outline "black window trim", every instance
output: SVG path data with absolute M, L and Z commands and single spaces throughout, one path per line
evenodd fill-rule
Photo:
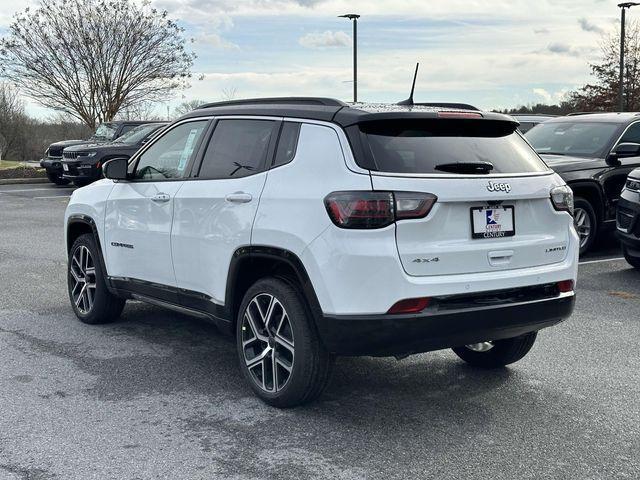
M 295 158 L 297 154 L 297 149 L 299 141 L 301 130 L 304 123 L 305 122 L 299 121 L 282 120 L 278 130 L 277 139 L 274 150 L 273 155 L 269 164 L 269 170 L 281 167 L 292 163 Z M 295 147 L 291 158 L 288 162 L 276 165 L 276 159 L 281 138 L 286 123 L 292 124 L 296 124 L 298 127 L 295 142 Z
M 622 133 L 618 136 L 616 141 L 614 142 L 609 150 L 609 154 L 610 153 L 621 143 L 622 139 L 626 134 L 629 129 L 636 125 L 640 124 L 640 120 L 638 120 L 630 123 L 624 127 L 623 128 Z
M 200 122 L 205 122 L 203 132 L 194 150 L 195 153 L 189 161 L 185 169 L 184 175 L 180 178 L 158 179 L 138 179 L 132 178 L 127 180 L 127 182 L 136 183 L 165 182 L 173 182 L 191 180 L 194 166 L 203 154 L 202 146 L 207 134 L 211 131 L 211 127 L 213 123 L 213 117 L 208 116 L 206 117 L 195 117 L 189 118 L 171 125 L 164 131 L 142 147 L 130 160 L 129 165 L 133 165 L 131 173 L 135 173 L 140 159 L 144 153 L 163 137 L 175 128 L 187 123 Z
M 276 146 L 279 139 L 279 134 L 282 128 L 283 118 L 279 117 L 230 115 L 227 115 L 213 118 L 212 123 L 206 134 L 206 139 L 203 139 L 197 158 L 197 161 L 192 165 L 192 169 L 190 173 L 190 179 L 197 180 L 228 180 L 233 178 L 212 178 L 199 176 L 205 155 L 211 141 L 216 128 L 219 122 L 225 120 L 251 120 L 270 121 L 274 124 L 265 159 L 263 159 L 262 164 L 258 170 L 248 175 L 237 178 L 238 180 L 259 174 L 268 171 L 275 158 Z

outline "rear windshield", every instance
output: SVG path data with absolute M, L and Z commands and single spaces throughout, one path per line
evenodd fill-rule
M 458 163 L 489 162 L 493 167 L 490 173 L 519 173 L 546 172 L 548 168 L 531 147 L 515 130 L 515 125 L 508 122 L 477 120 L 440 120 L 370 122 L 359 125 L 377 170 L 382 172 L 427 174 L 434 173 L 448 173 L 436 167 Z

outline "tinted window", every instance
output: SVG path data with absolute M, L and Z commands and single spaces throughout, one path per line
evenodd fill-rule
M 536 124 L 537 123 L 529 122 L 520 122 L 520 126 L 517 128 L 523 133 L 525 133 L 532 129 Z
M 292 161 L 295 156 L 301 123 L 285 122 L 282 127 L 279 139 L 275 158 L 273 164 L 274 167 L 286 164 Z
M 640 143 L 640 122 L 634 124 L 630 126 L 623 136 L 619 143 Z
M 122 135 L 115 140 L 114 139 L 114 143 L 119 143 L 128 144 L 132 145 L 137 143 L 145 138 L 155 131 L 162 127 L 164 125 L 154 124 L 145 124 L 147 125 L 142 125 L 135 128 Z
M 136 128 L 139 125 L 131 124 L 127 124 L 123 125 L 121 130 L 120 132 L 120 136 Z
M 97 128 L 93 136 L 100 139 L 104 139 L 108 140 L 113 139 L 115 135 L 117 130 L 117 126 L 113 124 L 109 123 L 101 123 Z
M 159 180 L 183 177 L 188 163 L 191 158 L 208 121 L 196 121 L 182 124 L 170 130 L 160 138 L 139 158 L 134 177 L 138 179 L 151 180 Z
M 604 158 L 604 151 L 612 141 L 614 135 L 618 132 L 619 125 L 611 123 L 585 122 L 546 122 L 537 126 L 526 134 L 526 137 L 539 154 L 551 154 L 593 158 Z
M 444 173 L 438 166 L 459 163 L 490 162 L 493 166 L 491 173 L 515 173 L 540 172 L 549 170 L 523 138 L 519 134 L 514 132 L 515 126 L 509 122 L 469 121 L 426 120 L 416 121 L 373 122 L 361 126 L 375 163 L 379 171 L 399 173 Z
M 199 177 L 212 179 L 239 178 L 251 175 L 263 170 L 269 145 L 274 128 L 276 122 L 265 120 L 239 120 L 220 120 L 216 126 L 206 151 L 200 171 Z

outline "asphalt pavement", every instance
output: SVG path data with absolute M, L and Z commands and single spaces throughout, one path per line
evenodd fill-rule
M 531 353 L 517 364 L 497 371 L 478 371 L 466 366 L 450 351 L 433 352 L 404 359 L 338 358 L 333 379 L 322 399 L 308 406 L 286 411 L 269 408 L 256 399 L 242 380 L 232 339 L 219 333 L 210 323 L 139 303 L 128 304 L 119 323 L 91 327 L 75 320 L 66 294 L 62 218 L 71 189 L 42 185 L 0 186 L 0 479 L 477 479 L 640 479 L 640 274 L 622 261 L 614 239 L 607 239 L 580 267 L 575 315 L 561 325 L 542 331 Z

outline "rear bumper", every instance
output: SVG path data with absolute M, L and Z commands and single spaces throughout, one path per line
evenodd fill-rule
M 333 353 L 340 355 L 359 355 L 386 356 L 412 354 L 436 350 L 491 340 L 497 340 L 514 337 L 555 325 L 570 316 L 574 308 L 575 296 L 573 292 L 558 295 L 554 297 L 537 300 L 440 312 L 405 315 L 387 315 L 349 316 L 325 315 L 319 326 L 320 334 L 325 346 Z

